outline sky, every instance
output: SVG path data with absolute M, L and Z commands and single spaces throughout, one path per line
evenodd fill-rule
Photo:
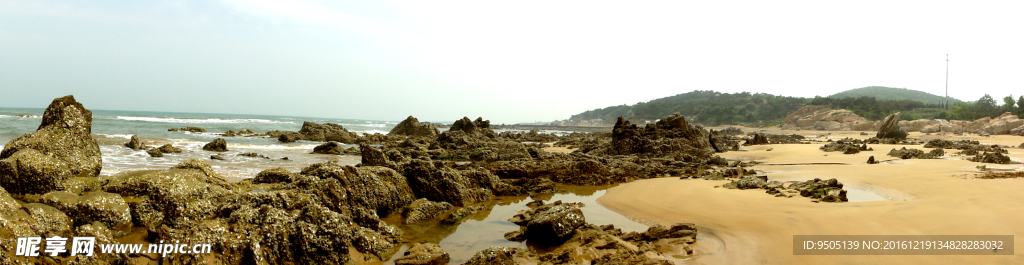
M 825 96 L 853 88 L 877 85 L 912 89 L 943 95 L 946 83 L 946 53 L 949 57 L 949 96 L 973 101 L 988 93 L 998 99 L 1011 94 L 1024 94 L 1024 15 L 1021 1 L 360 1 L 309 1 L 234 0 L 192 1 L 98 1 L 0 0 L 0 107 L 45 107 L 53 98 L 72 94 L 89 109 L 255 114 L 383 120 L 400 120 L 411 114 L 425 121 L 453 121 L 464 116 L 483 117 L 499 124 L 559 120 L 586 110 L 645 101 L 695 90 L 742 91 L 806 97 Z

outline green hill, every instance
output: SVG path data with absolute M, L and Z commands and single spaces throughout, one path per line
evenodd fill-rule
M 898 88 L 879 86 L 871 86 L 848 90 L 828 96 L 828 98 L 845 98 L 850 97 L 854 98 L 863 97 L 872 97 L 881 100 L 911 100 L 929 104 L 939 104 L 945 102 L 945 97 L 920 91 L 903 88 Z M 961 103 L 961 101 L 951 97 L 949 100 L 950 104 Z
M 657 120 L 673 113 L 678 112 L 686 116 L 688 120 L 707 125 L 730 124 L 754 124 L 777 123 L 790 113 L 809 103 L 810 99 L 780 96 L 762 93 L 724 93 L 712 91 L 693 91 L 690 92 L 657 99 L 632 105 L 621 105 L 592 110 L 574 115 L 569 120 L 578 121 L 593 119 L 602 119 L 609 122 L 614 122 L 617 117 L 622 116 L 628 120 Z

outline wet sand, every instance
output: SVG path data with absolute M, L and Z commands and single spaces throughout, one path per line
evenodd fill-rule
M 768 145 L 744 147 L 739 151 L 720 154 L 729 159 L 755 160 L 767 163 L 752 168 L 767 175 L 770 180 L 799 180 L 836 178 L 847 186 L 868 192 L 886 200 L 840 203 L 813 203 L 808 197 L 777 198 L 758 190 L 736 190 L 715 187 L 728 182 L 693 179 L 662 178 L 630 182 L 610 189 L 597 202 L 617 212 L 650 223 L 668 224 L 691 221 L 700 227 L 702 235 L 694 245 L 696 254 L 685 262 L 695 264 L 814 264 L 822 263 L 861 264 L 1024 264 L 1024 256 L 1018 249 L 1013 256 L 874 256 L 854 255 L 832 256 L 795 256 L 792 249 L 793 235 L 1015 235 L 1015 244 L 1024 244 L 1024 191 L 1024 179 L 973 179 L 977 164 L 954 156 L 946 159 L 924 160 L 899 160 L 873 165 L 866 164 L 867 157 L 873 155 L 879 160 L 895 159 L 884 155 L 892 148 L 903 147 L 896 145 L 868 145 L 875 150 L 851 155 L 817 150 L 821 143 L 806 145 Z M 983 143 L 1017 146 L 1024 138 L 1019 136 L 942 136 L 948 140 L 973 139 Z M 1024 150 L 1011 147 L 1009 156 L 1018 163 L 1010 165 L 984 164 L 991 168 L 1020 169 Z M 831 132 L 830 138 L 836 139 L 844 137 L 868 138 L 856 132 Z M 827 133 L 819 131 L 781 131 L 772 133 L 800 134 L 810 136 Z M 843 165 L 772 165 L 770 164 L 843 163 Z M 929 151 L 920 145 L 906 147 Z M 929 138 L 913 132 L 911 137 Z M 946 150 L 948 156 L 956 150 Z

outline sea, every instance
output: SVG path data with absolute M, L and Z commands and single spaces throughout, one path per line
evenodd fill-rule
M 262 170 L 280 167 L 296 172 L 313 163 L 332 161 L 345 165 L 354 165 L 360 162 L 359 156 L 311 154 L 313 148 L 323 142 L 300 141 L 291 143 L 278 142 L 276 138 L 236 136 L 227 138 L 221 134 L 229 130 L 238 131 L 248 129 L 258 133 L 274 130 L 289 131 L 299 131 L 304 121 L 320 123 L 333 123 L 341 125 L 350 131 L 361 134 L 387 133 L 401 121 L 387 121 L 237 114 L 184 113 L 162 112 L 98 110 L 91 110 L 93 114 L 92 132 L 100 147 L 103 157 L 101 175 L 113 175 L 126 171 L 158 169 L 166 169 L 190 158 L 204 159 L 219 173 L 232 181 L 253 177 Z M 24 134 L 37 131 L 45 108 L 0 108 L 0 146 Z M 151 157 L 143 150 L 132 150 L 122 145 L 128 142 L 132 135 L 138 135 L 144 144 L 153 147 L 169 144 L 183 149 L 182 153 L 166 154 L 162 157 Z M 227 141 L 229 152 L 214 152 L 202 150 L 202 146 L 217 138 L 223 138 Z M 206 128 L 205 134 L 182 131 L 167 131 L 171 128 L 181 128 L 189 126 Z M 267 158 L 243 156 L 239 154 L 255 152 Z M 226 160 L 214 160 L 209 157 L 220 154 Z M 346 148 L 356 146 L 346 144 Z

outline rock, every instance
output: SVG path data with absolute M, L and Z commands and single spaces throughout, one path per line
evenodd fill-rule
M 166 144 L 156 149 L 162 153 L 181 153 L 182 151 L 182 149 L 180 148 L 174 147 L 170 144 Z
M 44 237 L 56 236 L 61 235 L 66 235 L 71 229 L 72 219 L 63 212 L 55 208 L 48 205 L 37 203 L 29 203 L 24 206 L 24 210 L 30 215 L 35 222 L 29 224 L 36 233 Z
M 334 141 L 347 144 L 353 144 L 358 136 L 350 132 L 341 126 L 333 123 L 319 124 L 307 121 L 303 123 L 303 125 L 299 132 L 303 137 L 304 140 L 313 141 Z
M 414 116 L 409 116 L 404 120 L 393 128 L 388 134 L 391 135 L 403 135 L 417 137 L 435 137 L 439 134 L 439 130 L 434 125 L 427 123 L 420 123 Z
M 216 138 L 216 139 L 205 145 L 204 145 L 202 149 L 208 151 L 223 152 L 228 151 L 226 141 L 222 138 Z
M 525 236 L 530 240 L 543 244 L 551 245 L 559 243 L 572 235 L 578 227 L 587 224 L 581 210 L 575 206 L 570 204 L 557 204 L 546 209 L 537 210 L 532 219 L 527 222 L 526 227 Z
M 649 227 L 648 230 L 641 234 L 646 241 L 653 241 L 665 238 L 679 238 L 686 237 L 695 238 L 697 234 L 697 229 L 695 225 L 691 223 L 677 223 L 669 227 L 665 227 L 659 224 Z
M 746 141 L 743 145 L 762 145 L 769 144 L 768 138 L 764 136 L 765 135 L 759 133 L 755 133 L 751 139 Z
M 723 185 L 727 188 L 746 189 L 763 189 L 767 187 L 767 176 L 743 176 L 738 180 L 734 180 L 731 184 L 733 185 Z
M 893 148 L 887 155 L 904 159 L 936 159 L 944 155 L 944 151 L 940 148 L 935 149 L 928 153 L 926 153 L 918 149 L 908 149 L 904 147 L 898 150 Z
M 96 191 L 80 197 L 76 203 L 74 213 L 72 214 L 76 225 L 83 225 L 95 222 L 99 222 L 110 228 L 117 230 L 124 230 L 130 228 L 132 224 L 132 219 L 128 205 L 120 195 L 100 191 Z
M 406 206 L 403 215 L 405 219 L 403 223 L 407 225 L 416 223 L 427 220 L 436 218 L 442 214 L 451 211 L 454 207 L 450 204 L 446 202 L 433 202 L 426 199 L 419 199 Z
M 137 135 L 132 135 L 130 141 L 124 144 L 125 146 L 134 150 L 146 149 L 146 146 L 140 142 Z
M 228 137 L 232 137 L 237 136 L 237 133 L 232 130 L 229 130 L 224 133 L 221 135 Z
M 404 254 L 405 256 L 394 261 L 396 265 L 441 265 L 448 264 L 450 258 L 448 254 L 441 249 L 441 247 L 433 243 L 417 243 L 412 245 Z
M 814 180 L 810 180 L 803 182 L 797 182 L 790 185 L 788 188 L 799 191 L 801 196 L 808 197 L 815 199 L 819 199 L 823 202 L 844 202 L 848 201 L 846 197 L 846 190 L 842 190 L 843 184 L 834 179 L 822 180 L 815 178 Z
M 387 166 L 391 164 L 391 162 L 388 157 L 384 152 L 371 147 L 366 144 L 360 144 L 359 148 L 361 153 L 361 164 L 369 166 Z
M 483 120 L 482 117 L 478 117 L 475 121 L 470 121 L 467 116 L 462 119 L 455 121 L 448 131 L 461 131 L 471 135 L 477 133 L 481 132 L 481 130 L 489 130 L 490 120 Z
M 820 130 L 863 130 L 872 128 L 872 123 L 848 110 L 844 109 L 830 109 L 820 106 L 807 105 L 788 115 L 784 120 L 783 128 L 788 130 L 797 129 Z
M 37 131 L 23 135 L 7 143 L 0 155 L 0 177 L 0 185 L 14 193 L 44 193 L 54 190 L 59 190 L 62 182 L 76 176 L 89 177 L 98 176 L 102 166 L 101 154 L 97 142 L 91 136 L 92 112 L 86 109 L 71 96 L 54 99 L 45 111 Z
M 706 163 L 711 160 L 714 152 L 727 150 L 716 150 L 712 145 L 710 138 L 711 134 L 702 128 L 688 124 L 683 116 L 678 114 L 674 114 L 662 119 L 653 126 L 649 125 L 642 129 L 620 118 L 614 128 L 611 142 L 600 149 L 586 153 L 596 155 L 618 155 L 641 154 L 650 157 L 676 157 L 686 162 Z
M 14 193 L 32 193 L 41 194 L 51 191 L 64 189 L 63 183 L 71 178 L 73 174 L 69 169 L 66 163 L 58 159 L 46 155 L 35 149 L 24 149 L 7 158 L 0 161 L 0 176 L 4 176 L 0 180 L 4 187 Z
M 255 134 L 255 132 L 249 129 L 242 129 L 236 134 L 241 135 L 248 135 Z
M 319 145 L 315 147 L 312 153 L 317 154 L 326 154 L 341 155 L 345 154 L 345 150 L 343 146 L 337 142 L 331 141 L 326 143 Z
M 447 167 L 436 168 L 432 162 L 420 160 L 414 160 L 405 167 L 405 175 L 417 197 L 430 199 L 431 201 L 447 202 L 459 207 L 490 200 L 493 195 L 491 191 L 482 187 L 477 187 L 458 171 Z
M 390 168 L 369 166 L 354 167 L 348 166 L 340 166 L 332 162 L 314 164 L 303 169 L 301 175 L 315 176 L 324 179 L 330 178 L 338 180 L 341 187 L 345 188 L 341 191 L 346 193 L 348 200 L 352 200 L 352 204 L 362 206 L 374 210 L 382 215 L 390 213 L 397 213 L 416 198 L 411 184 L 412 178 L 408 179 Z
M 216 207 L 213 199 L 230 193 L 228 181 L 218 174 L 204 161 L 200 159 L 189 159 L 167 170 L 155 170 L 128 172 L 124 172 L 111 176 L 100 177 L 105 184 L 101 187 L 104 191 L 129 196 L 147 196 L 156 210 L 163 213 L 163 219 L 153 221 L 158 224 L 163 224 L 175 229 L 189 227 L 213 214 Z M 150 227 L 151 231 L 157 227 Z
M 170 131 L 186 131 L 196 133 L 200 133 L 207 132 L 207 130 L 203 128 L 198 127 L 188 126 L 189 127 L 179 128 L 172 128 L 167 130 Z
M 470 206 L 468 207 L 463 207 L 456 210 L 443 220 L 441 222 L 448 224 L 456 224 L 462 222 L 464 219 L 485 209 L 483 206 Z
M 151 157 L 163 157 L 163 153 L 158 149 L 154 148 L 155 149 L 150 149 L 146 151 Z
M 875 160 L 874 156 L 870 156 L 868 160 L 867 161 L 868 164 L 877 164 L 879 163 Z
M 900 140 L 906 139 L 907 132 L 900 130 L 899 123 L 900 112 L 891 114 L 886 117 L 881 126 L 876 134 L 876 138 L 882 139 L 883 138 L 889 138 L 893 139 Z
M 464 265 L 490 265 L 494 264 L 509 265 L 515 265 L 536 264 L 532 253 L 526 249 L 521 248 L 503 247 L 498 247 L 490 247 L 477 253 L 467 261 Z
M 209 158 L 211 159 L 216 160 L 226 160 L 226 158 L 220 155 L 213 155 Z
M 1005 164 L 1009 164 L 1013 161 L 1007 156 L 997 152 L 985 152 L 976 155 L 968 160 L 971 160 L 969 161 L 984 163 Z
M 277 167 L 279 168 L 273 168 L 262 171 L 255 176 L 253 180 L 254 183 L 290 183 L 299 175 L 294 173 L 290 172 L 283 168 Z

